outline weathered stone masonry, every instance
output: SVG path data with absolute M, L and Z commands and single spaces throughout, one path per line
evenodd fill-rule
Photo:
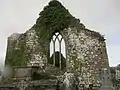
M 82 79 L 86 85 L 93 84 L 100 84 L 100 74 L 102 70 L 106 69 L 109 75 L 110 75 L 108 58 L 107 54 L 105 41 L 104 37 L 97 32 L 86 29 L 84 25 L 77 19 L 71 16 L 68 11 L 65 10 L 58 1 L 54 0 L 49 4 L 52 6 L 48 6 L 42 13 L 44 13 L 39 17 L 43 17 L 42 18 L 38 18 L 35 25 L 29 30 L 22 34 L 18 34 L 12 35 L 8 38 L 8 44 L 6 56 L 6 62 L 5 60 L 6 65 L 15 66 L 38 66 L 45 71 L 49 64 L 48 61 L 50 59 L 49 55 L 49 51 L 50 41 L 53 35 L 57 32 L 59 32 L 62 36 L 65 41 L 66 53 L 66 68 L 65 72 L 71 73 L 75 75 L 77 75 L 82 78 Z M 62 12 L 63 10 L 66 14 L 65 15 L 62 13 L 64 17 L 65 18 L 61 17 L 61 14 L 53 12 L 56 7 L 60 11 Z M 56 18 L 52 18 L 52 15 L 61 18 L 61 19 L 55 22 L 48 23 L 50 19 L 55 19 L 56 21 Z M 58 22 L 62 19 L 64 20 L 64 19 L 72 21 L 69 24 L 61 22 Z M 57 24 L 62 26 L 59 27 L 63 29 L 59 30 L 56 30 L 56 28 L 59 29 L 53 24 Z M 45 11 L 50 8 L 51 8 L 50 16 L 47 14 L 50 14 Z M 45 20 L 45 24 L 49 25 L 41 26 L 44 22 Z M 69 25 L 65 27 L 64 24 Z M 67 15 L 70 15 L 68 19 Z M 48 31 L 51 30 L 52 27 L 53 31 Z M 42 33 L 43 35 L 45 38 L 42 37 Z M 46 18 L 49 18 L 48 21 L 47 20 Z M 42 19 L 46 19 L 44 20 L 42 22 Z M 45 12 L 45 17 L 44 15 Z M 40 26 L 39 24 L 40 21 Z
M 66 43 L 67 55 L 67 62 L 68 66 L 67 64 L 68 71 L 75 73 L 82 74 L 83 79 L 84 79 L 87 83 L 89 78 L 89 83 L 93 83 L 98 82 L 95 80 L 99 80 L 99 75 L 100 71 L 102 68 L 106 68 L 109 69 L 108 60 L 106 51 L 106 47 L 104 39 L 98 34 L 98 36 L 93 36 L 98 33 L 94 32 L 92 32 L 86 29 L 79 29 L 78 31 L 76 27 L 72 27 L 74 28 L 69 28 L 64 30 L 64 32 L 62 32 L 62 34 L 65 38 Z

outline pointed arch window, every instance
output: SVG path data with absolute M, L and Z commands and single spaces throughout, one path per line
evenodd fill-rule
M 58 32 L 54 34 L 51 40 L 50 45 L 50 58 L 49 63 L 54 65 L 55 66 L 61 68 L 59 69 L 64 69 L 66 66 L 66 53 L 65 46 L 65 42 L 62 36 L 59 32 Z

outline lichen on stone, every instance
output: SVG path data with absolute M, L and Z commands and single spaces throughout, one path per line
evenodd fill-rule
M 109 67 L 108 60 L 106 49 L 105 40 L 103 36 L 99 33 L 92 31 L 88 29 L 81 23 L 79 19 L 77 19 L 71 15 L 67 9 L 59 2 L 55 0 L 53 0 L 49 2 L 49 3 L 40 13 L 35 25 L 29 30 L 17 37 L 13 35 L 10 40 L 9 38 L 8 41 L 8 45 L 6 58 L 5 63 L 6 61 L 6 65 L 17 66 L 39 66 L 41 71 L 44 71 L 45 73 L 49 72 L 50 75 L 52 71 L 52 74 L 57 76 L 55 73 L 60 70 L 61 71 L 63 69 L 68 72 L 78 76 L 82 77 L 83 80 L 85 84 L 89 85 L 91 83 L 95 83 L 99 82 L 100 76 L 99 78 L 99 73 L 100 73 L 99 69 L 104 68 L 108 68 L 109 71 Z M 50 65 L 53 65 L 53 55 L 50 59 L 49 51 L 50 53 L 50 43 L 52 36 L 57 32 L 59 32 L 65 41 L 66 58 L 63 58 L 62 54 L 61 56 L 61 61 L 63 68 L 59 69 L 59 63 L 60 59 L 59 58 L 60 52 L 54 52 L 56 60 L 55 59 L 56 65 L 51 67 L 53 68 L 49 68 Z M 68 79 L 69 77 L 66 73 L 66 77 L 65 82 L 68 87 L 70 83 Z M 55 70 L 53 71 L 50 70 Z

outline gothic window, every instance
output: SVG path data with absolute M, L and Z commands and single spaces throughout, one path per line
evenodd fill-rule
M 65 46 L 65 42 L 62 36 L 59 32 L 58 32 L 54 34 L 51 40 L 50 45 L 50 58 L 49 63 L 54 65 L 55 66 L 61 68 L 59 69 L 64 69 L 66 66 L 66 53 Z

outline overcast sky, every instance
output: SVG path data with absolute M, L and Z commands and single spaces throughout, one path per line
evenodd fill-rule
M 109 59 L 110 66 L 114 66 L 120 63 L 120 21 L 120 0 L 60 0 L 61 3 L 69 10 L 72 15 L 80 19 L 83 24 L 89 29 L 99 32 L 104 35 L 105 35 L 107 46 L 108 55 Z M 33 25 L 38 17 L 40 12 L 43 8 L 49 1 L 50 0 L 0 0 L 0 43 L 1 41 L 0 50 L 0 61 L 2 65 L 3 65 L 5 58 L 7 43 L 7 37 L 11 35 L 13 33 L 22 33 L 30 29 Z

